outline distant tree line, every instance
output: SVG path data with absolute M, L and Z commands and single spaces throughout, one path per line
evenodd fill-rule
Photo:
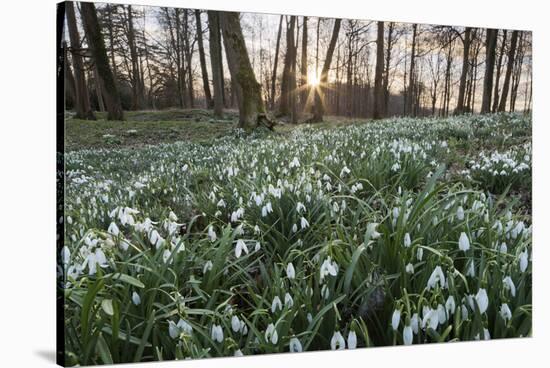
M 153 8 L 122 5 L 66 2 L 65 73 L 66 103 L 80 119 L 95 119 L 95 111 L 105 111 L 108 119 L 123 120 L 123 110 L 163 109 L 172 107 L 212 109 L 216 118 L 223 118 L 225 109 L 238 108 L 241 126 L 251 129 L 259 124 L 270 124 L 269 111 L 279 119 L 294 123 L 301 121 L 321 121 L 326 114 L 380 119 L 387 116 L 443 116 L 473 112 L 530 111 L 532 98 L 531 77 L 531 32 L 474 28 L 288 16 L 276 16 L 278 27 L 270 27 L 266 15 L 245 15 L 233 12 L 205 11 L 175 8 Z

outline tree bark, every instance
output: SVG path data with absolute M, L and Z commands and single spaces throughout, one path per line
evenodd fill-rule
M 138 58 L 135 40 L 135 34 L 133 22 L 133 15 L 132 6 L 128 4 L 127 11 L 128 33 L 127 35 L 129 48 L 130 50 L 130 55 L 132 71 L 131 81 L 132 87 L 132 110 L 140 110 L 143 106 L 143 92 L 141 89 L 141 83 L 139 63 Z
M 377 49 L 376 68 L 375 75 L 374 98 L 374 102 L 373 119 L 379 119 L 383 117 L 384 107 L 384 95 L 383 84 L 384 62 L 384 22 L 378 22 L 377 27 Z
M 331 38 L 321 73 L 320 82 L 315 91 L 315 100 L 313 112 L 312 122 L 322 122 L 325 109 L 324 104 L 324 93 L 323 89 L 328 81 L 328 74 L 332 58 L 338 37 L 341 24 L 341 19 L 335 19 L 334 27 L 333 29 Z
M 502 62 L 505 51 L 507 35 L 507 31 L 503 29 L 503 37 L 498 58 L 496 65 L 496 73 L 494 85 L 493 99 L 492 108 L 492 112 L 496 112 L 498 108 L 499 102 L 499 85 L 501 74 Z
M 261 94 L 261 87 L 255 77 L 249 58 L 239 19 L 239 13 L 235 12 L 220 12 L 219 14 L 221 27 L 223 32 L 224 44 L 230 71 L 235 88 L 239 109 L 239 126 L 247 131 L 255 129 L 262 121 L 266 119 L 264 103 Z
M 307 25 L 308 21 L 308 17 L 303 17 L 302 37 L 301 54 L 301 68 L 300 66 L 301 80 L 300 85 L 302 92 L 300 97 L 302 109 L 305 109 L 307 103 L 308 91 L 308 58 L 307 53 L 308 33 L 308 29 Z
M 291 15 L 290 20 L 287 24 L 286 35 L 286 48 L 281 86 L 281 91 L 279 103 L 279 116 L 287 116 L 291 115 L 292 106 L 293 102 L 295 89 L 292 88 L 295 83 L 295 76 L 293 72 L 293 65 L 295 65 L 295 41 L 294 36 L 296 21 L 296 17 Z
M 513 31 L 511 38 L 511 43 L 509 51 L 508 56 L 507 66 L 505 76 L 500 102 L 498 106 L 498 111 L 503 113 L 506 109 L 506 103 L 510 86 L 510 81 L 514 63 L 516 51 L 518 36 L 519 31 Z
M 407 97 L 406 112 L 407 116 L 412 114 L 412 110 L 414 99 L 414 95 L 415 71 L 414 73 L 415 67 L 416 41 L 417 35 L 417 29 L 418 25 L 413 23 L 413 30 L 411 50 L 411 58 L 409 66 L 410 70 L 409 71 L 408 96 Z
M 109 65 L 109 61 L 104 42 L 100 29 L 95 6 L 94 3 L 89 3 L 83 2 L 81 5 L 81 10 L 84 27 L 94 60 L 97 67 L 99 76 L 103 87 L 105 103 L 108 112 L 107 116 L 107 120 L 124 120 L 120 99 L 115 81 Z
M 492 95 L 493 81 L 493 77 L 495 62 L 496 45 L 496 41 L 497 29 L 487 29 L 486 40 L 486 52 L 485 71 L 483 87 L 483 96 L 482 100 L 481 113 L 489 113 L 491 108 Z
M 282 30 L 283 15 L 281 15 L 280 18 L 277 36 L 276 44 L 274 61 L 273 70 L 271 81 L 271 98 L 270 105 L 271 109 L 274 109 L 275 105 L 275 97 L 276 83 L 278 63 L 279 52 L 280 46 L 280 42 Z
M 183 39 L 184 53 L 186 66 L 187 78 L 187 84 L 188 106 L 192 108 L 194 107 L 194 89 L 193 82 L 192 59 L 193 51 L 191 45 L 189 38 L 190 38 L 189 25 L 189 13 L 188 9 L 183 9 Z
M 464 113 L 465 97 L 466 86 L 467 78 L 469 70 L 470 56 L 471 32 L 472 31 L 470 27 L 466 27 L 464 34 L 463 43 L 463 53 L 462 68 L 459 87 L 457 105 L 455 111 L 455 115 Z
M 223 95 L 224 95 L 222 78 L 223 78 L 221 66 L 222 61 L 221 58 L 221 44 L 219 22 L 219 13 L 216 11 L 208 11 L 209 39 L 210 56 L 211 64 L 213 88 L 213 100 L 214 116 L 218 118 L 223 118 L 223 112 L 224 102 Z
M 392 51 L 392 40 L 394 28 L 394 23 L 390 21 L 388 28 L 388 34 L 386 50 L 385 63 L 384 79 L 383 83 L 384 95 L 384 114 L 386 117 L 389 113 L 389 99 L 390 95 L 389 86 L 389 79 L 390 67 Z
M 86 79 L 84 65 L 81 54 L 82 52 L 80 45 L 80 38 L 76 21 L 76 17 L 74 7 L 74 3 L 69 1 L 70 2 L 66 2 L 66 10 L 67 22 L 69 34 L 72 58 L 74 70 L 75 82 L 75 95 L 76 99 L 75 103 L 76 115 L 77 119 L 97 120 L 91 108 L 89 95 L 86 83 Z
M 206 65 L 206 60 L 204 51 L 203 40 L 203 34 L 201 18 L 201 10 L 195 10 L 196 25 L 197 31 L 197 38 L 201 71 L 203 84 L 204 96 L 205 94 L 206 107 L 209 109 L 213 108 L 213 102 L 209 82 L 208 73 Z

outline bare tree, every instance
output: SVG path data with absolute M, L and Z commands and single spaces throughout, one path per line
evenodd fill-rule
M 508 58 L 507 65 L 503 87 L 500 102 L 498 106 L 498 111 L 502 112 L 506 110 L 506 103 L 510 86 L 510 81 L 514 64 L 517 44 L 518 38 L 518 31 L 514 31 L 512 32 L 510 48 L 508 54 Z
M 219 19 L 219 13 L 216 11 L 208 11 L 209 37 L 209 44 L 212 75 L 213 87 L 213 100 L 214 114 L 217 118 L 221 118 L 223 115 L 223 108 L 224 104 L 223 95 L 223 84 L 222 82 L 223 76 L 221 64 L 222 64 L 221 55 L 221 43 Z
M 78 31 L 74 7 L 74 3 L 69 1 L 70 2 L 66 2 L 66 10 L 67 22 L 69 33 L 72 59 L 74 68 L 75 96 L 75 100 L 76 118 L 81 119 L 95 120 L 96 118 L 91 108 L 88 90 L 86 83 L 85 70 L 82 55 L 83 51 L 80 44 L 80 37 Z
M 280 46 L 280 42 L 282 29 L 283 15 L 281 15 L 280 18 L 277 36 L 275 52 L 275 56 L 274 60 L 272 77 L 271 82 L 271 98 L 270 105 L 271 109 L 274 109 L 275 103 L 275 94 L 276 84 L 277 72 L 279 52 Z
M 496 42 L 497 30 L 493 29 L 487 29 L 486 38 L 486 52 L 485 71 L 483 87 L 483 96 L 482 100 L 481 113 L 489 113 L 491 108 L 492 93 L 494 68 L 495 64 Z
M 300 97 L 302 108 L 305 108 L 307 102 L 308 92 L 307 86 L 308 84 L 308 59 L 307 54 L 308 32 L 308 17 L 303 17 L 302 35 L 301 58 L 300 75 L 301 73 L 300 85 L 302 92 Z
M 331 39 L 328 47 L 327 52 L 321 73 L 320 82 L 315 91 L 315 100 L 314 104 L 312 122 L 322 122 L 325 109 L 324 104 L 324 94 L 323 87 L 327 84 L 328 78 L 328 74 L 334 51 L 338 37 L 341 24 L 341 19 L 335 19 L 334 26 L 332 33 Z
M 384 22 L 377 22 L 377 46 L 376 69 L 375 77 L 374 96 L 374 102 L 373 119 L 379 119 L 383 117 L 384 111 L 384 95 L 383 84 L 384 62 Z
M 195 14 L 197 34 L 197 38 L 201 70 L 203 85 L 203 87 L 207 108 L 213 108 L 213 102 L 209 82 L 208 73 L 206 65 L 206 61 L 203 43 L 203 32 L 201 18 L 201 10 L 195 10 Z
M 455 114 L 460 114 L 464 113 L 465 101 L 465 97 L 467 77 L 469 72 L 470 58 L 470 47 L 472 34 L 472 30 L 470 27 L 466 27 L 463 38 L 462 37 L 463 45 L 463 53 L 462 68 L 459 87 L 458 94 L 457 105 L 455 109 Z
M 231 75 L 234 82 L 239 109 L 239 126 L 248 131 L 255 129 L 260 124 L 265 123 L 267 119 L 261 93 L 261 87 L 255 77 L 249 58 L 239 19 L 239 13 L 235 12 L 220 12 L 219 14 L 221 27 L 223 32 L 225 49 Z
M 101 33 L 94 3 L 89 3 L 83 2 L 81 5 L 81 13 L 86 34 L 93 58 L 97 68 L 101 84 L 103 88 L 108 120 L 124 120 L 124 116 L 118 91 L 110 66 L 102 34 Z

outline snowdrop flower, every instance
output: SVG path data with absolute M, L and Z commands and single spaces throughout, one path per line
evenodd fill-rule
M 344 166 L 341 171 L 340 173 L 340 177 L 343 178 L 345 175 L 350 173 L 352 171 L 346 166 Z
M 419 247 L 417 249 L 417 260 L 420 261 L 423 259 L 423 248 Z
M 459 206 L 457 210 L 457 211 L 456 215 L 458 220 L 461 221 L 464 219 L 464 210 L 462 206 Z
M 256 252 L 260 250 L 261 249 L 261 245 L 260 242 L 256 242 L 254 250 Z
M 331 350 L 337 350 L 335 349 L 341 350 L 345 349 L 345 341 L 343 337 L 339 331 L 336 331 L 333 335 L 330 342 Z
M 204 274 L 211 270 L 213 266 L 212 260 L 211 262 L 210 260 L 206 262 L 203 268 L 203 274 Z
M 298 229 L 297 224 L 293 224 L 293 225 L 291 229 L 292 233 L 296 233 Z
M 392 317 L 391 324 L 394 331 L 396 331 L 397 330 L 400 323 L 400 321 L 401 311 L 397 309 L 393 311 Z
M 208 229 L 208 236 L 211 242 L 212 242 L 216 241 L 217 237 L 217 235 L 212 226 L 209 226 Z
M 403 340 L 405 345 L 411 345 L 413 341 L 413 331 L 411 326 L 409 325 L 410 326 L 405 326 L 403 330 Z
M 405 268 L 406 273 L 413 274 L 414 274 L 414 267 L 412 263 L 408 263 Z
M 460 235 L 458 243 L 459 247 L 459 249 L 465 252 L 470 249 L 470 242 L 468 237 L 465 232 L 462 232 Z
M 440 288 L 445 288 L 445 276 L 440 266 L 436 266 L 429 279 L 427 283 L 427 289 L 429 290 L 436 287 L 436 286 L 439 282 Z
M 294 337 L 290 339 L 289 344 L 289 351 L 292 352 L 298 352 L 296 353 L 302 352 L 302 347 L 301 343 L 298 338 Z
M 481 314 L 485 313 L 488 307 L 489 303 L 488 296 L 486 291 L 484 288 L 480 288 L 477 293 L 475 297 L 475 299 L 479 308 Z
M 118 226 L 113 222 L 112 221 L 108 228 L 108 233 L 109 233 L 114 236 L 118 236 L 120 232 Z
M 238 239 L 236 245 L 235 250 L 235 254 L 236 258 L 239 258 L 241 255 L 243 250 L 247 255 L 249 252 L 245 242 L 241 239 Z
M 214 324 L 212 327 L 211 334 L 211 336 L 212 340 L 216 341 L 219 343 L 223 342 L 224 336 L 222 327 L 223 326 Z
M 169 327 L 168 325 L 169 331 L 169 336 L 173 339 L 174 339 L 179 336 L 179 332 L 177 327 L 175 323 L 173 321 L 169 321 Z
M 454 314 L 456 309 L 456 305 L 454 297 L 451 294 L 447 299 L 446 303 L 445 304 L 445 309 L 447 313 L 449 316 Z
M 406 233 L 404 237 L 404 247 L 407 248 L 411 246 L 411 241 L 410 234 L 408 233 Z
M 133 304 L 137 306 L 137 305 L 141 304 L 141 300 L 140 295 L 136 292 L 134 291 L 132 294 L 132 300 Z
M 306 209 L 304 205 L 300 202 L 298 202 L 296 208 L 297 212 L 300 213 L 304 212 Z
M 331 261 L 330 255 L 323 263 L 321 266 L 320 273 L 320 277 L 321 281 L 323 280 L 325 276 L 329 275 L 336 276 L 338 272 L 338 267 L 336 263 Z
M 422 323 L 423 328 L 430 328 L 434 330 L 436 330 L 439 324 L 439 316 L 437 310 L 434 310 L 430 308 L 427 308 L 423 318 Z
M 473 259 L 470 259 L 467 264 L 466 269 L 466 276 L 471 277 L 475 277 L 475 267 Z
M 437 312 L 439 324 L 443 324 L 447 320 L 445 308 L 443 305 L 439 304 L 438 305 L 436 310 Z
M 419 321 L 418 314 L 419 313 L 414 313 L 410 320 L 410 325 L 414 334 L 418 334 Z
M 168 262 L 170 258 L 172 253 L 171 252 L 170 250 L 166 249 L 165 249 L 163 253 L 162 259 L 163 257 L 163 262 L 166 263 Z M 171 264 L 171 259 L 170 262 Z
M 502 242 L 500 246 L 499 251 L 501 253 L 506 254 L 508 250 L 507 249 L 507 244 L 504 242 Z
M 376 231 L 376 229 L 379 224 L 377 223 L 369 223 L 367 226 L 367 233 L 370 233 L 371 235 L 371 239 L 378 239 L 381 235 L 380 233 Z
M 281 311 L 282 309 L 282 303 L 279 297 L 280 296 L 275 296 L 272 302 L 271 309 L 272 313 L 275 313 L 278 307 Z
M 238 317 L 234 315 L 231 320 L 231 325 L 232 329 L 234 332 L 238 332 L 241 328 L 241 323 Z
M 68 247 L 66 246 L 64 246 L 61 251 L 61 260 L 64 265 L 67 265 L 70 261 L 70 251 Z
M 301 229 L 305 229 L 305 228 L 309 227 L 309 222 L 303 217 L 302 216 L 300 221 L 301 225 Z
M 511 293 L 512 297 L 515 297 L 516 293 L 516 288 L 514 283 L 510 276 L 506 276 L 503 280 L 504 288 L 510 290 L 510 295 Z
M 240 357 L 244 356 L 241 350 L 239 349 L 238 349 L 234 352 L 234 356 L 236 357 Z
M 512 318 L 512 313 L 507 303 L 503 303 L 500 308 L 499 312 L 504 321 L 505 322 L 506 322 Z
M 272 324 L 274 323 L 270 323 L 267 328 L 265 334 L 265 340 L 269 342 L 270 341 L 273 345 L 277 344 L 278 340 L 278 335 L 274 325 Z
M 469 315 L 469 313 L 467 308 L 463 303 L 461 306 L 461 319 L 463 320 L 467 320 Z
M 286 269 L 286 273 L 288 278 L 290 279 L 294 279 L 295 277 L 295 269 L 292 263 L 288 263 Z
M 523 273 L 527 270 L 528 264 L 528 252 L 526 248 L 524 251 L 520 253 L 519 260 L 520 271 Z
M 292 296 L 288 293 L 286 293 L 285 296 L 284 301 L 285 307 L 287 307 L 289 309 L 293 307 L 294 303 Z
M 306 317 L 308 321 L 308 323 L 311 323 L 313 320 L 312 314 L 308 312 Z
M 347 342 L 348 348 L 349 349 L 355 349 L 357 346 L 357 336 L 355 332 L 356 331 L 350 330 L 348 334 Z

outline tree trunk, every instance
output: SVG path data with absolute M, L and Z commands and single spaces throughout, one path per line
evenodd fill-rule
M 383 83 L 384 97 L 384 114 L 386 117 L 389 113 L 389 99 L 390 95 L 389 86 L 389 78 L 391 58 L 392 46 L 392 40 L 394 27 L 394 23 L 390 21 L 388 28 L 388 34 L 386 50 L 385 64 L 384 79 Z
M 192 58 L 193 51 L 190 44 L 189 19 L 189 12 L 186 8 L 183 11 L 183 42 L 185 59 L 187 76 L 187 84 L 188 106 L 192 108 L 194 107 L 194 92 L 193 81 Z
M 76 99 L 75 104 L 76 114 L 76 118 L 81 119 L 95 120 L 96 118 L 91 108 L 89 95 L 86 83 L 86 79 L 84 65 L 81 54 L 82 52 L 80 45 L 80 38 L 76 21 L 76 17 L 74 7 L 74 3 L 69 1 L 70 2 L 66 2 L 66 10 L 67 22 L 71 47 L 72 58 L 74 70 L 75 82 L 75 95 Z
M 292 79 L 292 65 L 294 62 L 294 56 L 295 44 L 294 35 L 296 19 L 296 16 L 291 16 L 289 24 L 287 17 L 286 36 L 286 50 L 284 60 L 283 71 L 281 83 L 281 91 L 279 103 L 279 110 L 278 115 L 283 116 L 289 116 L 291 112 L 291 102 L 293 90 L 291 89 Z
M 76 103 L 76 92 L 75 81 L 70 63 L 68 59 L 68 47 L 65 41 L 63 41 L 64 63 L 65 67 L 64 72 L 64 79 L 65 83 L 64 84 L 66 93 L 65 98 L 65 105 L 66 103 L 67 97 L 70 98 L 73 107 L 73 109 Z
M 524 34 L 522 31 L 519 35 L 518 45 L 517 50 L 517 54 L 515 58 L 514 67 L 512 74 L 512 82 L 510 100 L 510 106 L 509 111 L 513 112 L 515 111 L 515 107 L 519 85 L 521 79 L 521 75 L 523 62 L 523 55 L 524 53 L 523 48 Z
M 301 90 L 301 97 L 300 95 L 301 108 L 305 109 L 307 103 L 308 91 L 308 60 L 307 53 L 308 31 L 307 23 L 308 21 L 308 17 L 303 17 L 302 37 L 301 54 L 301 68 L 300 66 L 301 80 L 300 84 Z
M 281 15 L 278 30 L 276 44 L 274 61 L 273 70 L 271 81 L 271 98 L 270 105 L 271 109 L 274 109 L 275 105 L 275 97 L 276 83 L 278 63 L 279 52 L 280 46 L 280 42 L 282 30 L 283 15 Z
M 204 51 L 203 40 L 203 33 L 201 19 L 201 10 L 195 10 L 196 25 L 197 31 L 197 39 L 198 45 L 201 70 L 206 106 L 209 109 L 213 108 L 213 102 L 209 82 L 208 73 L 206 65 L 206 60 Z
M 383 117 L 384 107 L 384 95 L 383 84 L 384 62 L 384 22 L 378 22 L 377 33 L 377 47 L 376 70 L 375 74 L 374 99 L 374 104 L 373 119 L 379 119 Z
M 498 106 L 498 111 L 503 113 L 506 109 L 506 103 L 510 86 L 510 82 L 512 71 L 514 64 L 516 50 L 518 37 L 518 31 L 513 31 L 511 38 L 511 43 L 509 51 L 508 56 L 507 66 L 505 76 L 500 102 Z
M 414 73 L 415 67 L 416 41 L 417 35 L 417 24 L 413 24 L 413 30 L 411 50 L 411 58 L 409 68 L 410 68 L 409 73 L 408 94 L 407 98 L 406 111 L 407 115 L 412 115 L 412 110 L 414 99 L 414 91 L 415 71 Z
M 498 108 L 499 102 L 499 85 L 501 74 L 502 62 L 505 51 L 507 35 L 507 31 L 503 29 L 503 36 L 502 43 L 500 49 L 499 55 L 496 66 L 496 73 L 494 85 L 493 99 L 492 108 L 492 112 L 496 112 Z
M 493 81 L 493 77 L 495 61 L 496 45 L 496 40 L 497 30 L 493 29 L 487 29 L 486 40 L 486 52 L 485 71 L 483 87 L 483 96 L 482 100 L 481 113 L 489 113 L 491 108 Z
M 98 71 L 96 66 L 95 65 L 93 69 L 94 71 L 94 84 L 95 86 L 98 103 L 99 111 L 104 112 L 105 110 L 104 102 L 103 97 L 103 93 L 101 84 Z
M 462 68 L 459 87 L 457 105 L 455 110 L 455 114 L 460 114 L 464 113 L 466 83 L 469 70 L 470 56 L 471 32 L 471 27 L 466 27 L 464 35 L 463 44 L 463 55 Z
M 133 13 L 131 5 L 128 5 L 127 9 L 128 31 L 127 37 L 130 51 L 130 55 L 132 71 L 131 79 L 132 91 L 132 109 L 137 110 L 141 109 L 143 104 L 143 94 L 141 90 L 140 73 L 138 57 L 136 48 L 134 27 L 133 24 Z
M 264 103 L 262 99 L 261 88 L 255 77 L 249 58 L 239 19 L 239 13 L 235 12 L 220 12 L 219 14 L 221 27 L 223 32 L 225 48 L 229 67 L 235 86 L 239 109 L 239 126 L 247 131 L 255 129 L 262 121 L 266 119 Z
M 81 5 L 81 10 L 84 27 L 91 50 L 103 88 L 106 107 L 108 112 L 107 116 L 107 120 L 124 120 L 120 99 L 113 75 L 109 65 L 109 61 L 104 42 L 100 29 L 95 6 L 94 3 L 89 3 L 83 2 Z
M 219 13 L 216 11 L 208 11 L 209 39 L 210 58 L 211 64 L 213 88 L 213 100 L 214 116 L 221 119 L 223 115 L 223 108 L 224 104 L 223 97 L 223 85 L 222 80 L 223 76 L 221 73 L 221 45 L 219 23 Z
M 335 19 L 334 27 L 333 29 L 331 38 L 322 70 L 319 84 L 315 90 L 315 101 L 314 105 L 312 121 L 315 122 L 321 122 L 323 119 L 324 111 L 325 111 L 323 90 L 328 80 L 328 74 L 332 58 L 338 37 L 339 32 L 341 24 L 341 19 Z

